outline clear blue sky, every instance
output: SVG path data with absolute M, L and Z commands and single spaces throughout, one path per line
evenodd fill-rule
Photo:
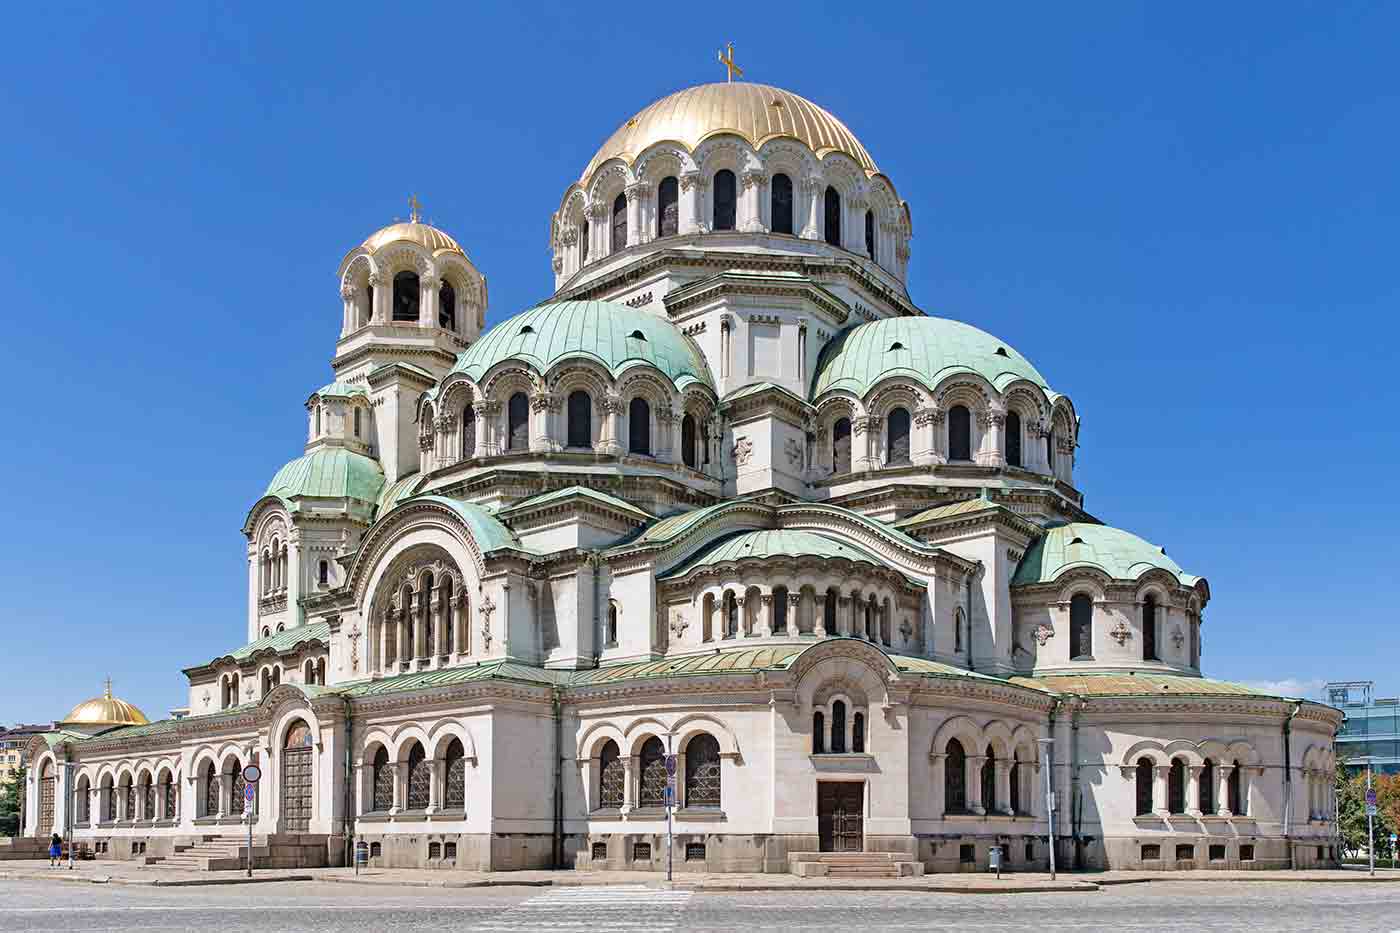
M 99 690 L 103 676 L 155 718 L 186 698 L 182 669 L 241 645 L 245 634 L 244 515 L 279 465 L 301 452 L 307 394 L 326 381 L 341 312 L 334 271 L 341 256 L 420 194 L 429 217 L 457 237 L 491 282 L 490 324 L 549 294 L 548 215 L 595 149 L 627 116 L 670 90 L 723 77 L 714 51 L 731 39 L 750 79 L 784 86 L 829 108 L 855 131 L 912 207 L 915 233 L 909 291 L 924 310 L 969 321 L 1009 340 L 1075 401 L 1084 421 L 1077 480 L 1094 515 L 1147 537 L 1213 585 L 1203 642 L 1209 675 L 1248 680 L 1371 678 L 1395 692 L 1400 594 L 1388 490 L 1398 455 L 1396 220 L 1400 215 L 1395 47 L 1400 6 L 1365 4 L 921 4 L 889 8 L 772 4 L 694 11 L 419 3 L 387 16 L 382 5 L 16 5 L 0 74 L 0 262 L 6 501 L 0 548 L 0 721 L 52 719 Z

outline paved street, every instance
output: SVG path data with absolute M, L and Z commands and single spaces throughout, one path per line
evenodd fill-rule
M 1243 882 L 1162 882 L 1116 886 L 1089 893 L 970 895 L 858 892 L 689 892 L 628 885 L 563 888 L 497 888 L 475 889 L 395 888 L 314 882 L 170 889 L 68 884 L 38 881 L 0 881 L 0 930 L 16 933 L 72 928 L 87 931 L 184 931 L 205 928 L 231 933 L 282 931 L 368 931 L 391 930 L 518 931 L 745 931 L 772 933 L 843 928 L 864 930 L 1095 931 L 1291 933 L 1295 931 L 1400 932 L 1400 885 Z

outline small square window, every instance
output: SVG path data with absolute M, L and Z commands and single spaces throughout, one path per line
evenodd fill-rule
M 370 857 L 380 857 L 382 853 L 382 844 L 379 842 L 372 842 L 370 845 Z
M 1240 846 L 1240 857 L 1241 861 L 1253 861 L 1255 858 L 1255 847 L 1251 844 L 1245 844 Z
M 607 860 L 607 844 L 603 842 L 594 842 L 591 847 L 591 858 L 595 861 Z
M 1180 844 L 1176 846 L 1176 858 L 1178 861 L 1185 860 L 1193 860 L 1195 857 L 1195 850 L 1193 845 L 1189 844 Z
M 441 858 L 441 845 L 437 842 L 430 842 L 428 848 L 428 858 L 431 860 L 436 860 Z
M 1160 845 L 1154 844 L 1145 844 L 1141 846 L 1141 860 L 1145 861 L 1154 860 L 1160 860 L 1161 855 L 1160 850 Z
M 1223 861 L 1226 857 L 1226 846 L 1222 844 L 1212 844 L 1209 848 L 1209 861 Z
M 687 843 L 685 850 L 685 861 L 698 861 L 702 862 L 706 860 L 706 845 L 703 843 Z
M 633 861 L 650 861 L 652 856 L 651 851 L 651 843 L 640 842 L 633 845 Z
M 453 842 L 448 842 L 444 844 L 444 858 L 455 860 L 457 853 L 457 843 Z
M 1026 842 L 1024 848 L 1024 860 L 1029 863 L 1034 861 L 1034 842 Z
M 1316 850 L 1316 856 L 1319 861 L 1325 860 L 1326 857 L 1325 852 L 1325 847 L 1319 845 Z
M 959 862 L 965 864 L 970 864 L 975 862 L 975 846 L 972 844 L 961 844 L 959 850 Z

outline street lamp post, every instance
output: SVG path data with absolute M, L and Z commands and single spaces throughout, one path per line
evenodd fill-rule
M 1348 760 L 1347 765 L 1359 765 L 1364 763 L 1366 767 L 1366 788 L 1365 803 L 1368 827 L 1368 874 L 1374 878 L 1375 873 L 1374 834 L 1374 806 L 1371 802 L 1373 798 L 1372 775 L 1372 756 L 1368 755 Z
M 1047 829 L 1049 844 L 1049 861 L 1051 880 L 1056 880 L 1056 843 L 1054 825 L 1055 798 L 1051 768 L 1051 754 L 1054 743 L 1054 738 L 1042 738 L 1037 740 L 1042 750 L 1043 767 L 1046 774 L 1046 789 Z

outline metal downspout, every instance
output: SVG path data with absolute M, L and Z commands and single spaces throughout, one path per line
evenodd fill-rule
M 1296 869 L 1293 845 L 1290 838 L 1291 832 L 1293 804 L 1293 789 L 1291 759 L 1291 723 L 1301 710 L 1302 701 L 1296 701 L 1283 723 L 1282 730 L 1284 757 L 1284 807 L 1283 836 L 1288 855 L 1288 868 L 1292 870 Z
M 562 775 L 562 718 L 560 688 L 554 685 L 551 690 L 554 737 L 553 840 L 552 867 L 556 870 L 563 868 L 563 798 Z
M 353 759 L 353 718 L 351 701 L 348 696 L 343 698 L 345 709 L 345 746 L 343 784 L 344 792 L 344 816 L 342 822 L 344 838 L 344 867 L 354 866 L 354 842 L 356 818 L 353 787 L 354 782 Z
M 1054 746 L 1053 742 L 1056 738 L 1056 726 L 1058 713 L 1064 701 L 1061 697 L 1056 697 L 1048 714 L 1047 729 L 1052 742 L 1050 748 L 1052 753 L 1046 763 L 1046 767 L 1050 769 L 1049 784 L 1052 790 L 1057 786 L 1053 778 L 1055 762 L 1058 758 L 1054 753 Z M 1049 834 L 1050 803 L 1047 799 L 1046 803 L 1047 813 L 1047 845 L 1053 850 L 1055 846 L 1055 839 Z
M 965 579 L 964 609 L 967 628 L 967 669 L 975 674 L 975 663 L 974 659 L 975 649 L 973 634 L 972 594 L 973 590 L 973 573 L 969 572 Z
M 1074 845 L 1074 864 L 1076 870 L 1083 870 L 1083 846 L 1081 834 L 1083 804 L 1080 783 L 1080 766 L 1079 743 L 1080 715 L 1084 704 L 1078 696 L 1074 696 L 1071 711 L 1071 747 L 1070 751 L 1071 783 L 1071 835 Z

